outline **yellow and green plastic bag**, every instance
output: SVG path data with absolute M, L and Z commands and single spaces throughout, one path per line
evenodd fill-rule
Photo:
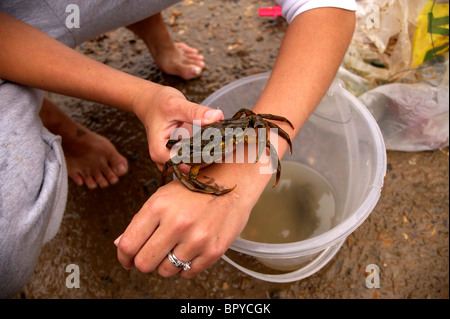
M 417 20 L 417 26 L 414 37 L 413 46 L 413 66 L 415 67 L 432 58 L 448 51 L 449 49 L 449 3 L 439 3 L 439 1 L 435 1 L 429 0 L 424 6 L 421 11 Z

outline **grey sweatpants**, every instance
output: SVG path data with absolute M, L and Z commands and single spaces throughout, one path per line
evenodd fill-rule
M 43 99 L 43 91 L 0 79 L 0 298 L 12 296 L 26 283 L 34 268 L 43 244 L 53 238 L 57 233 L 65 208 L 67 193 L 67 173 L 61 143 L 61 138 L 52 134 L 43 127 L 39 114 Z M 179 0 L 91 0 L 87 1 L 67 0 L 51 0 L 15 1 L 0 0 L 0 10 L 25 22 L 43 31 L 68 46 L 73 47 L 102 33 L 134 23 L 161 11 Z M 79 9 L 80 23 L 79 28 L 68 28 L 65 21 L 74 10 L 65 11 L 69 4 L 77 4 Z

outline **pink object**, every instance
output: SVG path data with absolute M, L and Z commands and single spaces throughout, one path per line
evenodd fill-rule
M 281 16 L 282 9 L 281 6 L 277 5 L 273 6 L 275 7 L 264 7 L 259 9 L 258 12 L 259 16 L 271 16 L 276 17 Z

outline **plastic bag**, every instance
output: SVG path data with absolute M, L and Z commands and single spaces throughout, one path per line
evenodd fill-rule
M 358 0 L 357 25 L 353 39 L 342 66 L 356 76 L 350 77 L 341 70 L 338 74 L 352 93 L 359 97 L 376 118 L 385 139 L 386 148 L 392 150 L 413 151 L 432 150 L 448 146 L 449 134 L 449 124 L 448 38 L 449 1 L 415 0 Z
M 448 71 L 446 77 L 446 85 L 435 87 L 425 83 L 408 84 L 402 83 L 395 83 L 380 86 L 363 94 L 359 98 L 368 108 L 377 121 L 384 139 L 387 150 L 412 151 L 421 151 L 439 149 L 449 145 L 449 104 Z
M 435 1 L 428 1 L 422 9 L 419 15 L 413 43 L 413 66 L 415 67 L 429 60 L 434 56 L 447 52 L 449 49 L 449 3 L 438 3 Z

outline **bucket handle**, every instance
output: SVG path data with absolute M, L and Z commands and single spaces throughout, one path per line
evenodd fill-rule
M 266 274 L 254 271 L 246 268 L 240 265 L 224 254 L 221 258 L 246 274 L 261 280 L 272 282 L 282 283 L 295 281 L 303 279 L 311 275 L 312 272 L 303 273 L 309 268 L 311 268 L 317 264 L 322 258 L 329 249 L 331 247 L 328 247 L 313 260 L 309 263 L 303 267 L 297 270 L 288 273 L 273 275 L 275 274 Z M 319 269 L 315 269 L 315 271 Z
M 297 281 L 305 278 L 310 276 L 319 270 L 329 262 L 335 255 L 338 252 L 345 240 L 344 240 L 326 248 L 317 256 L 310 262 L 306 265 L 299 269 L 288 273 L 280 274 L 266 274 L 253 271 L 242 266 L 237 263 L 224 254 L 222 257 L 225 261 L 232 265 L 239 270 L 249 275 L 258 279 L 270 282 L 283 283 Z

